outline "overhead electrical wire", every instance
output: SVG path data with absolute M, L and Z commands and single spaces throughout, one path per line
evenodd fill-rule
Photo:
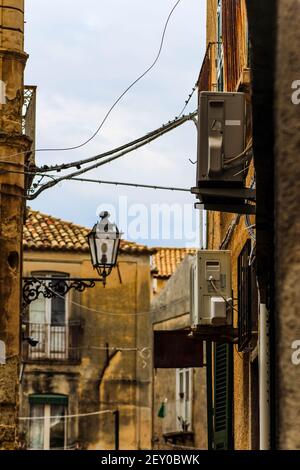
M 58 419 L 66 419 L 80 417 L 84 417 L 96 415 L 107 414 L 109 413 L 112 414 L 116 411 L 114 410 L 102 410 L 100 411 L 93 412 L 87 413 L 73 414 L 67 415 L 63 415 L 43 416 L 38 416 L 32 417 L 34 416 L 26 417 L 19 417 L 20 422 L 21 421 L 33 421 L 37 420 Z
M 137 188 L 153 189 L 158 190 L 164 190 L 176 192 L 191 192 L 190 188 L 170 187 L 164 186 L 152 185 L 136 183 L 129 183 L 117 181 L 110 181 L 93 179 L 83 178 L 70 178 L 67 180 L 74 181 L 102 184 L 109 185 L 121 186 L 125 186 Z
M 43 185 L 34 193 L 27 196 L 28 200 L 33 200 L 40 194 L 44 191 L 58 184 L 59 182 L 71 179 L 106 164 L 118 159 L 127 154 L 149 143 L 176 128 L 192 118 L 196 113 L 195 112 L 188 115 L 184 116 L 180 119 L 174 121 L 169 125 L 162 127 L 159 132 L 152 136 L 135 145 L 104 160 L 72 173 L 53 180 Z M 95 156 L 93 161 L 97 161 L 99 156 Z
M 43 187 L 47 184 L 42 185 L 41 182 L 44 177 L 51 179 L 53 183 L 50 186 L 58 184 L 63 180 L 78 181 L 85 182 L 133 187 L 160 190 L 190 192 L 189 188 L 172 187 L 168 186 L 154 185 L 135 183 L 130 183 L 118 181 L 108 181 L 96 179 L 81 178 L 69 175 L 59 178 L 49 173 L 54 171 L 61 172 L 59 171 L 74 167 L 81 169 L 81 165 L 88 162 L 96 161 L 103 158 L 117 153 L 123 150 L 129 149 L 125 154 L 135 150 L 141 146 L 146 144 L 166 133 L 176 128 L 188 120 L 192 120 L 197 113 L 197 110 L 188 115 L 184 115 L 180 117 L 176 117 L 171 121 L 135 140 L 116 148 L 101 154 L 82 160 L 59 165 L 39 167 L 31 167 L 31 170 L 14 170 L 0 169 L 0 174 L 3 173 L 22 174 L 28 176 L 41 176 L 39 182 L 32 185 L 32 191 L 39 187 Z M 23 165 L 7 161 L 0 161 L 0 164 L 3 163 L 10 165 L 11 163 L 22 167 L 25 165 Z M 19 196 L 28 199 L 34 199 L 31 195 L 27 196 Z M 107 163 L 112 160 L 108 159 L 103 162 Z M 90 168 L 86 168 L 84 172 L 90 170 Z M 143 145 L 134 146 L 140 143 Z M 117 156 L 118 158 L 124 154 Z M 34 196 L 38 194 L 33 193 Z M 192 93 L 188 96 L 191 97 Z
M 188 118 L 192 119 L 197 113 L 196 111 L 185 116 L 177 117 L 167 123 L 163 124 L 161 127 L 154 130 L 134 140 L 120 146 L 112 149 L 103 153 L 95 155 L 86 159 L 78 160 L 66 163 L 49 166 L 50 165 L 44 165 L 41 167 L 31 165 L 29 170 L 20 170 L 19 173 L 30 175 L 37 175 L 42 176 L 42 174 L 47 173 L 54 171 L 58 172 L 74 167 L 78 168 L 87 163 L 93 162 L 95 160 L 104 158 L 131 147 L 136 144 L 146 140 L 147 139 L 158 134 L 163 130 L 173 129 L 173 124 L 178 122 L 178 125 L 183 124 Z M 7 160 L 0 160 L 0 164 L 2 163 L 4 164 L 21 167 L 27 167 L 29 166 L 20 163 L 14 162 Z M 17 172 L 17 170 L 1 170 L 10 173 Z
M 10 170 L 0 169 L 0 175 L 3 174 L 9 173 L 12 174 L 18 174 L 28 176 L 40 176 L 43 178 L 48 178 L 53 180 L 57 180 L 56 179 L 53 175 L 47 174 L 42 173 L 33 171 L 26 171 Z
M 90 312 L 102 315 L 115 316 L 132 316 L 147 315 L 164 310 L 169 306 L 174 304 L 175 305 L 189 300 L 189 296 L 183 296 L 179 298 L 172 301 L 167 304 L 169 305 L 163 305 L 159 307 L 149 310 L 131 313 L 132 312 L 126 313 L 119 313 L 106 311 L 102 311 L 97 309 L 94 309 L 84 305 L 72 300 L 68 300 L 71 304 Z M 61 295 L 57 292 L 48 286 L 45 281 L 39 281 L 37 278 L 37 282 L 39 282 L 50 291 L 58 297 L 65 300 L 65 297 Z M 24 321 L 25 324 L 29 322 Z
M 163 130 L 168 131 L 173 129 L 173 124 L 177 123 L 178 125 L 182 124 L 197 114 L 197 111 L 193 111 L 195 112 L 180 117 L 176 117 L 172 120 L 158 128 L 134 140 L 115 148 L 100 154 L 84 159 L 74 161 L 57 165 L 50 166 L 46 165 L 42 167 L 34 167 L 41 173 L 52 171 L 59 171 L 68 169 L 73 167 L 77 168 L 85 164 L 95 161 L 95 160 L 105 158 L 111 155 L 116 153 L 127 149 L 154 136 L 159 134 Z
M 108 110 L 106 114 L 96 130 L 87 140 L 78 145 L 66 147 L 58 148 L 39 148 L 34 150 L 35 152 L 58 151 L 66 151 L 75 150 L 81 148 L 86 145 L 94 139 L 97 135 L 107 120 L 112 111 L 121 100 L 125 96 L 129 90 L 152 70 L 158 61 L 161 54 L 164 43 L 165 38 L 168 25 L 172 15 L 179 4 L 182 0 L 177 0 L 177 1 L 172 8 L 165 22 L 158 51 L 156 56 L 154 60 L 150 66 L 129 85 L 119 96 Z M 21 152 L 8 156 L 8 158 L 20 155 L 26 154 L 28 152 Z
M 171 10 L 164 25 L 160 43 L 158 51 L 156 56 L 154 60 L 148 68 L 140 75 L 122 92 L 109 109 L 98 127 L 91 137 L 86 140 L 78 145 L 61 148 L 45 148 L 37 149 L 36 152 L 55 151 L 68 151 L 77 149 L 81 148 L 86 145 L 94 139 L 97 135 L 107 120 L 109 116 L 113 110 L 116 106 L 127 93 L 136 84 L 152 70 L 158 61 L 162 51 L 163 46 L 168 25 L 172 15 L 176 8 L 182 0 L 177 0 L 177 1 Z
M 181 112 L 180 112 L 178 117 L 180 118 L 183 114 L 189 103 L 196 89 L 196 87 L 195 85 L 192 89 L 192 90 L 187 99 L 185 102 L 185 104 L 182 109 Z
M 25 165 L 19 162 L 17 162 L 6 160 L 0 160 L 0 164 L 5 164 L 13 166 L 22 167 L 22 169 Z
M 194 87 L 185 102 L 185 104 L 178 116 L 177 116 L 172 120 L 167 123 L 163 124 L 160 128 L 154 130 L 134 140 L 105 152 L 85 159 L 59 164 L 48 166 L 50 165 L 44 165 L 39 167 L 32 165 L 26 165 L 19 162 L 14 162 L 10 160 L 0 160 L 0 163 L 24 168 L 31 168 L 28 170 L 23 171 L 23 172 L 27 171 L 27 174 L 40 173 L 47 173 L 52 171 L 56 171 L 58 172 L 74 167 L 78 168 L 80 166 L 93 161 L 97 158 L 98 159 L 104 158 L 118 152 L 123 150 L 152 136 L 157 134 L 161 129 L 166 128 L 176 122 L 185 117 L 183 113 L 190 101 L 196 88 Z M 21 153 L 8 156 L 6 158 L 10 158 L 27 152 L 21 152 Z M 197 110 L 196 112 L 190 114 L 191 119 L 197 114 Z
M 65 180 L 87 182 L 101 184 L 117 185 L 140 188 L 175 191 L 190 192 L 189 188 L 183 188 L 144 184 L 136 183 L 129 183 L 117 181 L 108 181 L 96 179 L 80 178 L 78 176 L 123 156 L 147 144 L 179 126 L 188 120 L 192 120 L 197 113 L 196 111 L 184 116 L 178 117 L 157 129 L 135 140 L 116 148 L 101 154 L 81 160 L 59 165 L 39 167 L 34 167 L 34 171 L 0 170 L 0 173 L 12 173 L 23 174 L 33 176 L 41 176 L 40 182 L 33 184 L 33 189 L 40 188 L 25 197 L 30 200 L 34 199 L 43 191 L 56 185 Z M 229 159 L 225 163 L 225 167 L 229 168 L 240 166 L 241 162 L 250 158 L 249 153 L 252 149 L 252 139 L 250 139 L 244 151 L 238 155 Z M 51 171 L 58 171 L 65 170 L 75 166 L 79 171 L 58 178 L 48 173 Z M 89 167 L 81 169 L 83 164 L 99 160 L 111 155 L 112 157 Z M 185 103 L 185 109 L 195 89 L 194 87 Z M 44 177 L 51 179 L 51 182 L 40 184 Z
M 57 178 L 52 175 L 44 173 L 47 171 L 59 171 L 64 165 L 44 168 L 40 168 L 39 172 L 29 171 L 5 170 L 0 170 L 0 173 L 10 173 L 23 174 L 33 176 L 38 176 L 50 178 L 52 181 L 51 186 L 47 183 L 43 185 L 39 184 L 34 184 L 34 188 L 39 187 L 44 190 L 55 185 L 64 180 L 76 181 L 92 183 L 141 188 L 160 190 L 178 191 L 185 192 L 190 192 L 189 188 L 170 187 L 166 186 L 154 185 L 135 183 L 129 183 L 117 181 L 110 181 L 95 179 L 83 178 L 75 177 L 74 174 L 64 176 L 60 178 Z M 162 135 L 161 130 L 164 129 L 164 133 L 176 127 L 185 121 L 182 122 L 177 118 L 169 124 L 163 126 L 158 130 L 152 132 L 132 142 L 98 156 L 91 157 L 88 161 L 94 161 L 105 156 L 110 155 L 121 149 L 130 149 L 125 152 L 110 159 L 105 160 L 103 164 L 107 163 L 128 153 L 135 150 L 141 146 L 146 144 Z M 251 145 L 248 145 L 244 152 L 237 156 L 232 158 L 231 160 L 237 160 L 237 165 L 241 165 L 241 159 L 245 159 L 245 154 L 251 149 Z M 83 170 L 76 174 L 81 174 L 91 170 L 92 166 Z M 40 191 L 39 190 L 31 196 L 26 197 L 29 199 L 34 199 Z M 66 168 L 76 164 L 73 162 L 69 164 L 66 164 Z M 140 143 L 143 145 L 132 146 L 132 143 Z M 190 115 L 190 119 L 197 113 L 195 112 Z M 78 167 L 82 165 L 77 162 L 76 166 Z M 147 136 L 154 136 L 150 138 L 145 139 Z M 173 126 L 174 122 L 178 125 Z M 244 168 L 241 172 L 245 172 Z M 101 166 L 100 164 L 96 166 Z
M 71 350 L 90 350 L 88 349 L 103 351 L 110 351 L 110 350 L 114 352 L 138 352 L 140 351 L 144 353 L 145 352 L 151 352 L 151 348 L 147 346 L 138 348 L 130 347 L 108 347 L 102 346 L 104 347 L 98 346 L 92 346 L 88 345 L 88 346 L 69 347 L 66 349 Z

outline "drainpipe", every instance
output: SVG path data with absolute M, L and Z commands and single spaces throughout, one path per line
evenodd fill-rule
M 270 430 L 270 333 L 269 312 L 267 309 L 266 304 L 260 303 L 259 326 L 259 413 L 260 435 L 260 450 L 269 450 L 270 448 L 271 435 Z

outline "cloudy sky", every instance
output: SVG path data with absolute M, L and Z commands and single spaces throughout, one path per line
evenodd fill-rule
M 37 105 L 37 148 L 54 148 L 78 145 L 90 137 L 97 128 L 108 109 L 125 88 L 151 64 L 157 54 L 165 21 L 176 0 L 156 0 L 149 2 L 137 0 L 67 0 L 26 0 L 26 50 L 30 56 L 27 66 L 25 81 L 38 86 Z M 205 50 L 205 0 L 181 0 L 170 20 L 160 58 L 154 69 L 139 82 L 118 104 L 95 139 L 81 149 L 62 152 L 39 152 L 36 158 L 38 165 L 60 163 L 85 158 L 121 145 L 159 127 L 179 114 L 197 79 Z M 60 186 L 46 191 L 29 204 L 32 208 L 89 227 L 95 223 L 99 208 L 108 207 L 127 238 L 153 245 L 178 246 L 197 245 L 197 211 L 193 209 L 194 197 L 188 193 L 159 191 L 73 182 L 65 182 Z M 173 132 L 115 162 L 88 173 L 84 177 L 100 179 L 191 188 L 195 183 L 195 166 L 190 163 L 189 158 L 194 161 L 196 157 L 196 128 L 192 122 L 188 122 Z M 187 110 L 192 112 L 196 107 L 196 92 Z M 162 209 L 163 221 L 157 228 L 158 210 Z M 167 211 L 171 208 L 175 214 L 169 224 Z

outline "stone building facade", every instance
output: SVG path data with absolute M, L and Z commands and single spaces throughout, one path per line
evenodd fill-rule
M 20 438 L 22 445 L 27 448 L 54 448 L 115 449 L 115 416 L 112 412 L 118 409 L 120 416 L 120 449 L 149 449 L 151 445 L 151 342 L 150 299 L 150 257 L 154 251 L 144 246 L 122 241 L 118 260 L 121 282 L 116 268 L 109 276 L 106 287 L 99 283 L 83 292 L 70 291 L 65 298 L 46 299 L 41 296 L 30 305 L 23 317 L 26 335 L 40 342 L 33 348 L 27 341 L 23 341 L 23 359 L 21 379 Z M 86 237 L 88 229 L 29 209 L 24 230 L 23 244 L 24 248 L 23 276 L 60 275 L 72 278 L 97 278 L 92 267 Z M 55 422 L 46 416 L 62 416 Z

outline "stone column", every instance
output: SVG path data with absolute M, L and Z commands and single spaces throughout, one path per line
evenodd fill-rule
M 0 0 L 0 340 L 4 341 L 6 348 L 6 365 L 0 365 L 0 449 L 13 449 L 17 447 L 19 374 L 20 350 L 20 305 L 22 254 L 22 241 L 23 223 L 25 203 L 24 190 L 26 182 L 23 174 L 14 172 L 22 172 L 27 161 L 26 154 L 31 143 L 22 133 L 23 78 L 26 61 L 28 56 L 24 53 L 24 0 Z

